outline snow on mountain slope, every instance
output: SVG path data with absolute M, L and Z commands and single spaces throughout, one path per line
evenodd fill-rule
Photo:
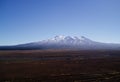
M 82 36 L 80 37 L 78 37 L 74 36 L 76 37 L 66 36 L 55 36 L 55 37 L 47 40 L 39 41 L 41 42 L 37 42 L 35 43 L 42 44 L 40 43 L 54 44 L 59 44 L 57 45 L 62 44 L 71 45 L 75 45 L 88 44 L 93 43 L 93 41 L 89 39 Z
M 93 41 L 83 36 L 78 37 L 76 36 L 73 37 L 69 36 L 55 36 L 55 37 L 45 40 L 41 40 L 43 41 L 29 43 L 16 45 L 14 46 L 4 47 L 0 47 L 0 49 L 6 48 L 9 49 L 9 48 L 14 49 L 91 49 L 89 50 L 94 49 L 120 49 L 120 44 L 116 44 L 104 43 Z

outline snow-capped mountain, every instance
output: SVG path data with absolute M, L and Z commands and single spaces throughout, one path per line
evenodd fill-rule
M 77 45 L 81 44 L 92 43 L 94 41 L 91 41 L 91 40 L 84 37 L 83 36 L 79 37 L 73 36 L 75 37 L 67 36 L 54 36 L 56 37 L 46 40 L 44 40 L 36 43 L 40 44 L 38 43 L 43 43 L 47 44 L 45 43 L 50 44 L 56 44 L 61 45 L 59 44 L 70 45 Z
M 16 45 L 14 46 L 0 47 L 0 51 L 2 49 L 10 49 L 8 48 L 13 49 L 120 49 L 120 44 L 114 44 L 106 43 L 102 43 L 94 41 L 91 40 L 83 36 L 78 37 L 76 36 L 73 37 L 69 36 L 54 36 L 56 37 L 45 40 L 41 40 L 43 41 L 29 43 Z

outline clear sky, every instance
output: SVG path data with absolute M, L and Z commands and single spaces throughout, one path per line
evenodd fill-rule
M 102 42 L 119 43 L 120 43 L 120 0 L 0 0 L 0 45 L 9 45 L 25 43 L 31 42 L 38 41 L 56 36 L 57 35 L 61 35 L 80 36 L 84 36 L 93 40 Z

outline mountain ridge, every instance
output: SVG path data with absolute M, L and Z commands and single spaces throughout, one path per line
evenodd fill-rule
M 97 42 L 83 36 L 78 37 L 76 36 L 72 37 L 74 36 L 70 37 L 72 36 L 63 36 L 59 35 L 61 36 L 56 36 L 52 38 L 45 40 L 40 40 L 42 41 L 28 43 L 15 45 L 11 46 L 0 46 L 0 50 L 10 50 L 8 49 L 13 50 L 15 49 L 16 51 L 17 49 L 24 50 L 25 48 L 25 50 L 29 49 L 27 50 L 31 49 L 29 50 L 34 49 L 81 49 L 79 50 L 84 49 L 90 49 L 88 50 L 97 49 L 120 49 L 120 44 L 105 43 Z

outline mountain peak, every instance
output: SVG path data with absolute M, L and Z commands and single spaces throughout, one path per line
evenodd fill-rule
M 90 39 L 83 36 L 82 35 L 80 39 L 82 40 L 91 41 L 93 40 L 90 40 Z
M 56 36 L 52 38 L 45 40 L 39 42 L 41 42 L 45 44 L 47 43 L 48 44 L 62 44 L 65 45 L 63 44 L 67 45 L 65 44 L 69 45 L 67 44 L 72 45 L 76 45 L 89 43 L 90 45 L 93 41 L 83 36 L 78 37 L 76 36 L 68 36 L 58 35 L 60 36 Z
M 56 36 L 52 39 L 55 40 L 62 40 L 66 37 L 62 35 L 58 35 L 60 36 Z
M 78 37 L 76 36 L 66 36 L 60 35 L 59 36 L 55 36 L 55 37 L 51 39 L 53 40 L 58 40 L 56 41 L 61 40 L 89 40 L 89 41 L 91 40 L 83 36 Z
M 9 47 L 1 47 L 0 49 L 119 49 L 120 47 L 120 45 L 116 44 L 118 45 L 112 44 L 101 43 L 99 42 L 93 41 L 83 36 L 78 37 L 76 36 L 68 36 L 58 35 L 60 36 L 56 36 L 52 38 L 45 40 L 41 40 L 43 41 L 29 43 L 23 44 L 18 45 Z

